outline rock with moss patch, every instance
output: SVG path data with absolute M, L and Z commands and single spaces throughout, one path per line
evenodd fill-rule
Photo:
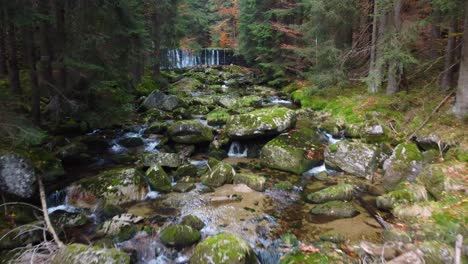
M 421 204 L 397 204 L 392 211 L 393 214 L 400 219 L 407 221 L 412 221 L 417 220 L 428 219 L 432 216 L 433 210 L 432 206 Z
M 222 162 L 218 162 L 213 168 L 212 166 L 210 171 L 209 171 L 201 177 L 201 180 L 203 184 L 211 187 L 218 187 L 228 183 L 232 183 L 234 175 L 236 174 L 234 168 L 230 165 L 226 163 Z
M 350 141 L 344 140 L 327 147 L 324 154 L 325 158 L 325 164 L 330 168 L 340 170 L 353 175 L 370 179 L 377 168 L 378 168 L 380 155 L 380 149 L 376 146 L 356 141 Z
M 322 150 L 321 149 L 323 145 L 315 131 L 305 128 L 300 129 L 289 133 L 282 134 L 270 141 L 261 149 L 260 156 L 262 163 L 271 168 L 291 172 L 297 174 L 301 174 L 311 168 L 320 164 L 323 160 Z
M 138 231 L 138 227 L 135 225 L 143 220 L 143 217 L 133 215 L 129 214 L 122 214 L 120 215 L 114 216 L 111 220 L 104 222 L 100 228 L 97 232 L 104 235 L 112 237 L 115 242 L 119 242 L 127 240 L 133 237 Z
M 206 116 L 208 124 L 211 125 L 222 125 L 226 123 L 230 115 L 228 111 L 224 109 L 216 109 L 212 111 Z
M 143 155 L 143 162 L 145 166 L 149 166 L 160 165 L 160 166 L 167 167 L 176 168 L 182 165 L 182 159 L 178 153 L 167 153 L 160 152 L 156 153 L 148 153 Z
M 177 143 L 192 144 L 207 142 L 213 141 L 213 135 L 212 130 L 208 127 L 195 120 L 186 120 L 184 121 L 180 121 L 176 122 L 168 128 L 168 133 L 171 139 Z
M 342 183 L 334 186 L 328 187 L 319 191 L 312 193 L 307 196 L 307 200 L 313 203 L 322 203 L 330 201 L 338 200 L 347 201 L 352 200 L 354 196 L 354 192 L 355 188 L 353 185 L 347 184 Z
M 195 264 L 217 263 L 232 264 L 258 264 L 254 251 L 245 240 L 236 235 L 224 233 L 221 233 L 214 236 L 209 237 L 200 243 L 195 248 L 194 253 L 190 260 L 190 263 Z
M 142 172 L 134 168 L 124 168 L 122 169 L 113 169 L 105 171 L 94 177 L 86 178 L 72 184 L 67 190 L 67 196 L 69 204 L 78 207 L 94 209 L 100 198 L 104 198 L 107 204 L 119 205 L 133 201 L 143 200 L 147 193 L 146 184 L 144 180 Z
M 186 225 L 174 225 L 166 228 L 160 233 L 160 238 L 163 244 L 167 245 L 165 246 L 184 247 L 189 246 L 199 241 L 202 236 L 198 230 Z
M 167 131 L 168 125 L 166 122 L 154 122 L 148 126 L 149 127 L 145 129 L 144 134 L 146 136 L 150 135 L 151 134 L 161 134 Z
M 463 180 L 468 170 L 466 162 L 453 161 L 448 163 L 434 164 L 426 166 L 417 178 L 419 182 L 423 184 L 432 196 L 433 195 L 436 199 L 441 199 L 447 194 L 451 192 L 465 191 L 468 190 L 466 185 L 466 181 Z
M 74 264 L 130 264 L 130 257 L 126 254 L 119 250 L 114 248 L 110 249 L 106 249 L 95 246 L 88 246 L 80 244 L 72 244 L 62 248 L 61 248 L 53 258 L 51 262 L 53 264 L 61 264 L 65 263 Z
M 142 106 L 146 109 L 150 109 L 154 108 L 166 111 L 172 111 L 177 108 L 183 105 L 183 102 L 177 97 L 173 95 L 167 95 L 163 93 L 158 91 L 154 91 L 146 98 L 142 104 Z
M 202 87 L 203 85 L 200 81 L 194 78 L 189 77 L 185 77 L 172 84 L 174 90 L 180 92 L 184 92 L 188 94 L 189 94 L 196 91 L 198 89 Z
M 184 216 L 181 222 L 182 226 L 183 225 L 189 226 L 197 230 L 201 230 L 205 225 L 203 221 L 199 218 L 197 216 L 191 215 L 186 215 L 188 216 Z
M 316 205 L 311 209 L 310 213 L 313 215 L 318 215 L 339 218 L 351 218 L 359 214 L 357 210 L 351 203 L 339 201 L 332 201 L 325 203 Z
M 173 187 L 173 189 L 175 192 L 184 193 L 188 192 L 196 188 L 195 184 L 191 182 L 177 182 Z
M 160 165 L 155 165 L 151 167 L 146 171 L 146 174 L 148 182 L 153 190 L 161 192 L 169 192 L 172 190 L 171 181 L 169 177 Z
M 452 247 L 445 244 L 439 241 L 425 241 L 418 245 L 419 250 L 423 251 L 423 257 L 426 264 L 451 263 L 453 263 L 454 259 L 454 251 Z
M 259 109 L 248 113 L 238 115 L 230 116 L 226 124 L 226 132 L 229 137 L 235 139 L 255 138 L 262 137 L 266 135 L 273 135 L 278 134 L 295 125 L 296 119 L 296 115 L 294 111 L 283 107 L 272 107 L 270 108 Z
M 0 156 L 0 191 L 15 195 L 22 198 L 31 198 L 35 192 L 36 188 L 36 176 L 33 168 L 29 160 L 18 154 L 14 153 L 11 153 Z
M 191 164 L 187 164 L 179 167 L 177 169 L 175 173 L 175 177 L 176 179 L 180 179 L 184 177 L 193 177 L 197 176 L 197 173 L 198 169 L 195 165 Z
M 50 219 L 52 223 L 52 224 L 56 229 L 59 228 L 58 230 L 62 230 L 64 228 L 78 227 L 86 224 L 89 223 L 89 220 L 85 214 L 81 212 L 72 212 L 60 211 L 56 211 L 50 214 Z
M 416 184 L 412 184 L 407 182 L 403 182 L 398 185 L 395 190 L 383 195 L 378 197 L 376 201 L 377 207 L 381 209 L 391 209 L 395 208 L 398 204 L 412 204 L 418 202 L 427 201 L 428 197 L 427 196 L 427 192 L 424 186 Z
M 287 181 L 282 181 L 274 185 L 275 189 L 283 191 L 289 191 L 293 189 L 294 187 L 294 186 L 291 182 Z
M 392 154 L 384 163 L 383 168 L 385 172 L 383 178 L 383 184 L 386 189 L 390 190 L 396 187 L 397 184 L 402 181 L 407 181 L 414 182 L 418 174 L 422 171 L 423 167 L 423 161 L 424 157 L 415 144 L 409 143 L 402 143 L 395 147 Z
M 239 173 L 234 176 L 233 180 L 234 184 L 244 184 L 253 189 L 257 191 L 264 191 L 266 187 L 265 185 L 266 181 L 265 177 L 252 174 Z

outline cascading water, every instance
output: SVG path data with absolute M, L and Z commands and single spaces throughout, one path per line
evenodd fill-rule
M 238 142 L 232 142 L 229 150 L 228 155 L 230 157 L 237 157 L 235 158 L 247 157 L 248 149 L 248 147 L 244 145 L 242 145 Z
M 161 69 L 179 69 L 201 65 L 213 66 L 216 65 L 230 65 L 233 61 L 233 51 L 229 49 L 204 49 L 197 53 L 194 53 L 187 50 L 179 49 L 168 49 L 162 51 L 161 62 Z

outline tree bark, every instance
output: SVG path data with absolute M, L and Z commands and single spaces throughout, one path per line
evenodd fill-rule
M 456 116 L 460 118 L 464 118 L 468 113 L 468 1 L 465 1 L 464 7 L 465 13 L 464 23 L 463 44 L 462 56 L 461 59 L 459 75 L 457 92 L 456 97 L 456 101 L 453 110 Z
M 368 92 L 373 93 L 377 93 L 379 89 L 379 86 L 377 85 L 376 74 L 377 65 L 376 56 L 377 51 L 378 23 L 378 8 L 377 1 L 375 0 L 373 5 L 374 9 L 372 25 L 371 51 L 370 58 L 370 59 L 369 80 Z
M 61 0 L 56 0 L 55 3 L 56 20 L 57 38 L 56 44 L 55 44 L 57 52 L 56 53 L 56 60 L 58 67 L 57 88 L 62 90 L 62 92 L 66 93 L 67 87 L 66 89 L 67 81 L 67 74 L 66 67 L 64 62 L 65 54 L 66 41 L 65 18 L 65 1 Z
M 447 44 L 445 54 L 444 71 L 441 84 L 443 90 L 445 91 L 451 88 L 453 84 L 453 80 L 454 68 L 456 67 L 453 67 L 455 51 L 456 43 L 456 39 L 454 35 L 456 31 L 456 26 L 457 22 L 455 18 L 451 18 L 449 28 Z
M 53 88 L 53 79 L 51 61 L 51 50 L 49 36 L 49 32 L 50 24 L 46 21 L 42 21 L 39 26 L 40 54 L 39 72 L 40 78 L 39 83 L 43 91 L 49 91 L 50 97 L 56 92 Z M 44 16 L 49 16 L 49 7 L 48 1 L 38 1 L 38 11 Z
M 5 76 L 7 76 L 8 72 L 7 68 L 7 64 L 6 47 L 5 42 L 6 36 L 5 27 L 6 23 L 4 10 L 0 7 L 0 77 Z
M 441 18 L 440 11 L 438 10 L 434 10 L 432 16 L 431 31 L 431 35 L 430 56 L 431 60 L 435 60 L 439 55 L 437 48 L 437 42 L 440 38 L 441 34 L 440 30 L 440 26 L 439 26 Z
M 12 93 L 17 94 L 21 94 L 22 90 L 20 82 L 18 63 L 17 52 L 16 28 L 14 23 L 10 20 L 8 27 L 7 38 L 9 51 L 8 62 L 9 70 L 8 68 L 10 85 Z
M 154 41 L 153 58 L 154 62 L 153 63 L 153 77 L 156 81 L 160 79 L 160 70 L 161 42 L 160 40 L 161 36 L 161 23 L 159 20 L 160 15 L 158 11 L 157 10 L 153 16 L 152 15 L 153 23 L 153 43 Z
M 40 125 L 40 99 L 41 95 L 40 88 L 38 82 L 37 70 L 36 66 L 37 60 L 37 56 L 35 44 L 34 29 L 30 28 L 26 30 L 26 38 L 25 45 L 27 49 L 27 56 L 30 69 L 31 88 L 32 92 L 31 101 L 31 113 L 33 121 L 35 125 Z
M 394 59 L 389 62 L 388 73 L 388 78 L 387 87 L 386 91 L 387 95 L 392 95 L 399 91 L 399 87 L 401 72 L 401 67 L 399 67 L 400 63 Z M 394 36 L 392 37 L 397 37 L 401 30 L 401 16 L 402 0 L 395 0 L 394 3 L 393 16 L 393 20 L 391 24 L 391 32 Z

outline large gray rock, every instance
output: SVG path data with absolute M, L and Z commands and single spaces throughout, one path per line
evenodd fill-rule
M 156 153 L 144 154 L 143 158 L 143 162 L 145 166 L 149 166 L 158 165 L 165 167 L 177 168 L 181 166 L 183 161 L 179 154 L 175 153 L 164 153 L 158 152 L 160 153 Z
M 33 167 L 31 165 L 27 159 L 17 154 L 11 153 L 0 156 L 0 190 L 4 192 L 18 196 L 22 198 L 31 198 L 35 192 L 36 184 L 36 179 Z
M 242 173 L 244 174 L 239 173 L 234 176 L 233 180 L 234 184 L 244 184 L 256 191 L 264 191 L 266 187 L 265 185 L 266 181 L 265 177 L 252 174 L 248 174 Z
M 161 92 L 157 91 L 155 91 L 150 94 L 144 101 L 142 105 L 145 109 L 150 109 L 154 108 L 167 111 L 171 111 L 181 106 L 183 103 L 180 99 L 173 95 L 167 95 Z
M 92 247 L 80 244 L 71 244 L 59 250 L 57 254 L 53 258 L 51 264 L 62 264 L 66 263 L 71 264 L 90 264 L 94 263 L 105 264 L 130 264 L 130 257 L 123 252 L 115 248 L 111 249 L 106 249 L 95 246 Z
M 420 202 L 427 201 L 428 197 L 427 192 L 424 186 L 418 184 L 414 184 L 406 182 L 401 182 L 396 188 L 396 189 L 381 196 L 377 197 L 376 202 L 377 207 L 381 209 L 394 209 L 397 205 L 406 204 L 412 204 L 416 202 Z
M 176 122 L 168 128 L 168 134 L 172 140 L 178 143 L 189 144 L 193 144 L 212 141 L 214 137 L 211 128 L 208 127 L 195 120 L 187 120 L 181 121 Z
M 467 182 L 463 178 L 466 174 L 468 170 L 468 166 L 466 162 L 453 161 L 444 163 L 427 165 L 419 175 L 417 178 L 419 182 L 423 184 L 431 195 L 433 195 L 436 199 L 440 200 L 446 195 L 455 192 L 467 192 L 468 190 Z
M 337 218 L 351 218 L 359 214 L 359 212 L 351 203 L 339 201 L 331 201 L 323 204 L 319 204 L 313 207 L 310 212 L 312 215 L 316 215 L 327 216 Z
M 230 116 L 226 124 L 226 131 L 228 136 L 233 139 L 261 137 L 267 135 L 273 135 L 278 134 L 295 125 L 296 119 L 296 115 L 294 111 L 283 107 L 273 107 L 260 109 L 247 113 L 238 115 Z
M 337 200 L 348 201 L 353 199 L 355 193 L 354 192 L 355 188 L 353 185 L 347 184 L 342 183 L 342 184 L 335 185 L 310 194 L 307 196 L 307 200 L 313 203 L 322 203 Z
M 234 177 L 236 173 L 235 172 L 234 168 L 230 165 L 226 163 L 222 162 L 219 162 L 211 168 L 208 172 L 201 177 L 201 182 L 205 185 L 212 187 L 218 187 L 224 185 L 222 184 L 232 183 Z
M 403 181 L 407 181 L 414 182 L 419 174 L 423 168 L 423 162 L 424 158 L 422 153 L 419 150 L 416 144 L 408 143 L 402 143 L 395 147 L 391 156 L 384 163 L 383 168 L 385 172 L 383 179 L 383 184 L 386 189 L 390 190 L 394 188 L 399 182 Z
M 380 156 L 380 149 L 376 146 L 356 141 L 348 141 L 344 140 L 327 147 L 324 154 L 325 158 L 325 164 L 332 169 L 337 169 L 353 175 L 370 179 L 377 168 Z
M 319 149 L 322 144 L 318 135 L 311 129 L 302 128 L 302 129 L 288 133 L 282 134 L 267 143 L 262 149 L 260 155 L 261 160 L 267 167 L 290 172 L 297 174 L 301 174 L 311 168 L 320 164 L 323 160 L 323 156 Z
M 150 185 L 153 189 L 153 190 L 163 192 L 169 192 L 172 190 L 171 181 L 169 177 L 160 165 L 155 165 L 151 167 L 146 171 L 146 173 L 147 179 Z

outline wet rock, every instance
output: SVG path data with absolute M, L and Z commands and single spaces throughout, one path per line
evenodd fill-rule
M 420 134 L 416 136 L 416 142 L 419 147 L 424 150 L 435 150 L 439 151 L 439 148 L 443 148 L 448 145 L 443 142 L 442 141 L 438 135 L 434 134 L 428 134 L 424 135 Z
M 211 167 L 211 170 L 210 170 L 205 174 L 201 177 L 201 182 L 205 185 L 212 187 L 218 187 L 224 185 L 222 184 L 232 183 L 234 175 L 236 174 L 234 168 L 230 165 L 226 163 L 222 162 L 218 162 L 215 166 Z
M 118 242 L 127 240 L 131 238 L 135 235 L 138 230 L 137 226 L 135 225 L 143 220 L 143 218 L 139 216 L 135 216 L 130 214 L 122 214 L 120 215 L 114 216 L 111 220 L 104 222 L 101 227 L 97 232 L 102 235 L 104 235 L 112 237 L 114 241 L 118 241 Z
M 36 186 L 36 177 L 34 169 L 27 159 L 15 153 L 11 153 L 0 156 L 0 191 L 15 195 L 22 198 L 31 198 L 35 192 Z
M 173 187 L 173 191 L 181 193 L 185 193 L 190 191 L 194 189 L 196 187 L 194 183 L 186 182 L 177 182 Z
M 209 237 L 200 243 L 195 248 L 194 253 L 190 260 L 190 263 L 195 264 L 215 263 L 236 264 L 254 264 L 258 263 L 253 250 L 246 241 L 236 235 L 224 233 L 221 233 L 217 235 Z
M 176 142 L 179 143 L 189 144 L 193 144 L 212 141 L 214 136 L 213 135 L 212 130 L 208 127 L 195 120 L 188 120 L 184 121 L 180 121 L 176 122 L 168 128 L 168 133 L 171 139 Z
M 221 96 L 217 101 L 217 103 L 221 106 L 225 108 L 230 108 L 236 103 L 237 99 L 237 98 L 230 96 Z
M 123 146 L 129 148 L 136 147 L 144 145 L 142 138 L 136 137 L 126 137 L 128 138 L 124 138 L 120 139 L 118 143 Z
M 261 136 L 278 134 L 295 125 L 296 119 L 295 111 L 282 107 L 273 107 L 269 108 L 260 109 L 244 114 L 230 116 L 226 124 L 226 132 L 229 137 L 234 139 L 263 137 Z
M 324 153 L 325 159 L 325 164 L 332 169 L 337 169 L 356 176 L 363 177 L 367 179 L 371 179 L 373 174 L 378 167 L 378 163 L 380 155 L 380 151 L 379 148 L 373 145 L 367 144 L 357 141 L 348 141 L 344 140 L 328 146 Z
M 65 263 L 74 264 L 89 264 L 93 263 L 106 264 L 130 264 L 130 257 L 126 254 L 119 250 L 114 248 L 110 249 L 106 249 L 95 246 L 88 246 L 80 244 L 71 244 L 59 250 L 57 254 L 53 258 L 51 262 L 53 264 L 61 264 Z
M 233 178 L 234 185 L 235 184 L 244 184 L 256 191 L 264 191 L 266 187 L 265 188 L 266 179 L 265 177 L 252 174 L 238 173 Z
M 4 230 L 0 231 L 0 238 L 2 238 L 0 241 L 0 250 L 13 249 L 31 244 L 35 244 L 43 240 L 43 231 L 34 227 L 35 226 L 42 226 L 41 222 L 33 222 L 26 225 L 20 226 L 12 230 Z
M 270 141 L 261 149 L 260 158 L 265 165 L 271 168 L 291 172 L 297 174 L 301 174 L 309 169 L 322 163 L 323 157 L 321 148 L 322 144 L 319 137 L 316 132 L 310 129 L 303 128 L 286 134 L 282 134 Z
M 179 154 L 175 153 L 167 153 L 160 152 L 156 153 L 148 153 L 143 155 L 143 162 L 145 166 L 152 166 L 159 165 L 165 167 L 177 168 L 177 167 L 181 166 L 183 161 L 182 160 Z
M 62 147 L 57 150 L 57 157 L 58 157 L 63 160 L 69 160 L 74 161 L 87 160 L 86 151 L 87 153 L 88 149 L 86 145 L 80 142 L 73 142 L 69 144 Z
M 316 205 L 311 209 L 310 213 L 314 215 L 320 215 L 333 217 L 340 218 L 350 218 L 355 216 L 359 214 L 359 213 L 355 207 L 350 203 L 339 201 L 332 201 L 325 203 L 317 205 Z
M 143 178 L 143 174 L 139 170 L 132 168 L 126 168 L 122 169 L 114 169 L 105 171 L 94 177 L 86 178 L 72 184 L 67 190 L 67 196 L 69 204 L 76 207 L 80 207 L 94 209 L 99 202 L 99 198 L 105 198 L 107 204 L 119 205 L 133 201 L 142 200 L 146 195 L 147 191 L 146 184 Z
M 354 196 L 354 192 L 355 188 L 353 185 L 347 184 L 342 183 L 334 186 L 328 187 L 319 191 L 312 193 L 307 196 L 307 200 L 313 203 L 322 203 L 336 200 L 347 201 L 352 200 Z
M 329 179 L 328 174 L 329 173 L 325 171 L 321 171 L 323 172 L 320 172 L 314 175 L 314 178 L 320 181 L 327 181 Z
M 377 207 L 381 209 L 392 209 L 401 204 L 412 204 L 418 202 L 427 201 L 428 197 L 427 196 L 427 192 L 424 186 L 416 184 L 412 184 L 407 182 L 403 182 L 398 185 L 395 190 L 383 195 L 378 197 L 376 201 Z
M 418 174 L 422 171 L 423 167 L 423 161 L 424 157 L 415 144 L 410 144 L 403 143 L 396 146 L 391 156 L 384 163 L 383 168 L 385 172 L 383 178 L 383 184 L 387 190 L 390 190 L 396 186 L 400 182 L 405 180 L 411 182 L 415 181 Z
M 184 216 L 181 222 L 181 225 L 184 225 L 189 226 L 197 230 L 201 230 L 205 225 L 203 221 L 199 218 L 197 216 L 191 215 L 186 215 L 188 216 Z
M 454 253 L 453 248 L 441 242 L 437 241 L 424 241 L 417 247 L 424 253 L 423 257 L 426 264 L 451 263 L 453 263 Z
M 172 190 L 171 181 L 169 177 L 160 165 L 155 165 L 151 167 L 146 171 L 146 174 L 148 182 L 153 190 L 161 192 L 169 192 Z
M 55 228 L 60 228 L 57 230 L 61 230 L 63 228 L 79 227 L 89 223 L 89 220 L 85 214 L 81 212 L 72 212 L 74 213 L 63 211 L 56 211 L 49 215 L 52 223 Z
M 189 246 L 199 241 L 202 236 L 198 230 L 186 225 L 174 225 L 166 228 L 160 233 L 160 238 L 163 244 L 167 246 L 182 247 Z
M 150 94 L 144 101 L 142 105 L 145 109 L 150 109 L 154 108 L 166 111 L 171 111 L 181 106 L 182 105 L 182 101 L 180 99 L 173 95 L 167 95 L 161 92 L 157 91 L 155 91 Z
M 420 174 L 417 179 L 424 185 L 431 195 L 432 195 L 437 199 L 441 199 L 447 194 L 451 192 L 455 192 L 462 191 L 467 192 L 468 188 L 466 185 L 466 181 L 463 180 L 468 170 L 467 162 L 461 162 L 455 161 L 453 162 L 437 164 L 427 165 Z
M 165 133 L 168 127 L 168 124 L 165 122 L 154 122 L 148 126 L 149 127 L 145 129 L 144 134 L 145 136 L 152 134 L 161 134 Z
M 227 121 L 230 115 L 228 111 L 224 109 L 216 109 L 212 111 L 206 116 L 208 124 L 213 126 L 218 125 L 224 125 Z
M 184 177 L 193 177 L 197 176 L 197 173 L 198 169 L 195 165 L 191 164 L 187 164 L 179 167 L 177 169 L 175 173 L 175 177 L 176 179 L 180 179 Z

